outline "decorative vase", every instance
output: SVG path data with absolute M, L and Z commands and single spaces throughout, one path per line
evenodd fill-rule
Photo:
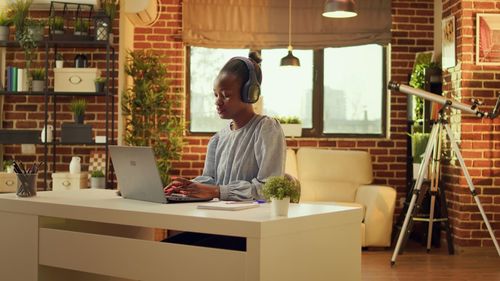
M 90 186 L 91 188 L 95 188 L 104 189 L 105 187 L 105 177 L 91 177 L 90 180 Z
M 62 60 L 56 60 L 55 63 L 56 68 L 63 68 L 64 61 Z
M 281 199 L 271 198 L 271 211 L 273 216 L 287 216 L 288 214 L 288 210 L 290 202 L 290 198 L 288 197 Z
M 9 38 L 9 27 L 7 26 L 0 26 L 0 41 L 7 41 Z
M 42 92 L 44 90 L 45 82 L 46 81 L 40 80 L 33 80 L 32 83 L 32 91 L 37 92 Z
M 47 127 L 43 128 L 41 134 L 41 139 L 42 143 L 49 142 L 49 143 L 52 142 L 53 138 L 53 126 L 51 125 L 47 125 Z M 47 133 L 47 140 L 45 140 L 45 136 Z
M 76 157 L 72 157 L 72 159 L 69 166 L 69 170 L 70 174 L 79 174 L 81 171 L 81 159 L 82 158 L 74 156 Z

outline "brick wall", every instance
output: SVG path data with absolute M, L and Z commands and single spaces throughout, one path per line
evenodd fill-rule
M 390 118 L 390 139 L 367 138 L 359 139 L 351 139 L 331 138 L 327 139 L 309 138 L 287 139 L 287 144 L 289 148 L 310 147 L 318 147 L 332 149 L 352 149 L 369 151 L 373 157 L 375 181 L 382 184 L 386 184 L 396 187 L 400 196 L 405 195 L 406 157 L 406 104 L 407 96 L 403 94 L 393 94 L 390 99 L 391 107 L 389 112 Z M 416 52 L 432 50 L 433 46 L 433 1 L 393 0 L 393 28 L 392 51 L 391 55 L 392 73 L 391 79 L 406 82 L 413 65 Z M 180 0 L 161 0 L 161 13 L 159 21 L 150 27 L 135 28 L 135 49 L 151 48 L 168 55 L 166 61 L 169 65 L 170 77 L 176 90 L 185 95 L 184 76 L 186 51 L 180 39 L 182 14 Z M 209 137 L 198 137 L 188 136 L 186 140 L 188 144 L 184 148 L 182 160 L 175 163 L 172 174 L 187 177 L 197 176 L 202 172 L 206 149 Z M 185 106 L 178 110 L 184 114 Z
M 41 131 L 44 126 L 44 114 L 45 108 L 43 96 L 29 96 L 20 94 L 5 96 L 3 128 L 10 129 L 37 129 Z M 58 172 L 68 172 L 72 155 L 82 157 L 82 170 L 87 172 L 90 154 L 96 152 L 103 152 L 104 146 L 77 146 L 59 145 L 56 149 L 55 167 Z M 85 123 L 93 126 L 93 135 L 105 135 L 105 97 L 85 97 L 88 104 L 85 116 Z M 105 76 L 105 49 L 79 49 L 59 48 L 64 57 L 64 67 L 73 67 L 74 57 L 79 53 L 85 53 L 92 67 L 98 67 L 102 72 L 101 76 Z M 21 154 L 21 145 L 4 145 L 4 159 L 14 159 L 29 163 L 44 160 L 44 145 L 36 145 L 36 154 Z M 58 97 L 56 106 L 57 118 L 55 139 L 60 140 L 60 132 L 61 124 L 65 122 L 73 122 L 73 115 L 69 109 L 69 104 L 72 100 L 81 97 Z M 8 49 L 5 65 L 25 68 L 24 54 L 21 48 Z M 45 64 L 45 47 L 39 47 L 32 64 L 32 68 L 43 68 Z M 49 88 L 53 88 L 54 49 L 49 49 Z M 117 67 L 119 37 L 118 36 L 118 19 L 113 24 L 114 41 L 113 45 L 116 53 L 115 58 Z M 49 157 L 48 166 L 49 170 L 48 179 L 50 180 L 51 176 L 50 172 L 55 170 L 52 163 L 52 150 L 50 146 L 48 152 Z M 48 19 L 48 12 L 30 12 L 30 17 Z M 52 124 L 53 116 L 53 99 L 49 97 L 49 124 Z M 38 188 L 42 190 L 45 186 L 43 182 L 43 173 L 39 174 Z M 11 26 L 10 39 L 14 41 L 14 28 Z M 48 31 L 46 27 L 44 36 L 48 37 Z M 115 109 L 115 120 L 117 120 L 117 110 Z M 115 106 L 118 100 L 115 93 Z M 48 188 L 52 187 L 49 180 Z M 115 128 L 115 139 L 117 133 Z
M 491 112 L 500 88 L 500 66 L 482 66 L 475 63 L 476 13 L 500 13 L 500 2 L 493 0 L 489 1 L 449 0 L 443 2 L 443 18 L 454 15 L 456 26 L 456 52 L 457 66 L 444 73 L 444 85 L 445 95 L 452 97 L 461 97 L 463 102 L 469 104 L 472 97 L 480 99 L 485 103 L 479 108 Z M 478 119 L 466 114 L 461 114 L 461 121 L 457 125 L 460 131 L 460 147 L 467 167 L 489 220 L 498 238 L 500 234 L 500 120 Z M 470 193 L 466 180 L 458 164 L 450 163 L 444 170 L 446 186 L 448 191 L 449 209 L 456 246 L 461 247 L 491 247 L 493 244 L 473 198 Z

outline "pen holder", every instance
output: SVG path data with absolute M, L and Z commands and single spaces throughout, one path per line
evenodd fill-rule
M 18 187 L 17 185 L 16 195 L 19 197 L 29 197 L 36 196 L 36 190 L 37 192 L 36 186 L 37 174 L 23 174 L 19 173 L 17 174 L 18 180 Z

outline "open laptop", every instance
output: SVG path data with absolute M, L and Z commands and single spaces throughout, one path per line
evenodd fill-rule
M 156 163 L 152 147 L 113 146 L 109 146 L 110 153 L 120 190 L 121 196 L 125 198 L 151 202 L 164 203 L 197 202 L 208 201 L 212 198 L 200 198 L 188 197 L 178 194 L 177 195 L 165 196 L 161 179 Z

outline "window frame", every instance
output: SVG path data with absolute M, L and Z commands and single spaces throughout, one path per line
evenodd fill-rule
M 388 92 L 386 88 L 388 74 L 387 70 L 388 66 L 387 58 L 388 46 L 382 46 L 382 87 L 381 91 L 382 95 L 381 112 L 382 124 L 381 128 L 383 132 L 374 134 L 336 133 L 323 133 L 324 125 L 323 114 L 324 106 L 323 102 L 324 98 L 324 49 L 317 49 L 313 50 L 313 63 L 312 118 L 312 128 L 306 128 L 302 129 L 302 138 L 386 138 L 387 134 L 387 124 Z M 191 67 L 190 69 L 191 46 L 186 46 L 186 68 L 185 82 L 186 102 L 185 119 L 188 123 L 191 121 L 190 116 L 190 104 L 191 98 L 190 85 Z M 211 136 L 217 132 L 192 132 L 189 124 L 185 135 L 190 136 Z M 261 50 L 252 50 L 260 52 Z

